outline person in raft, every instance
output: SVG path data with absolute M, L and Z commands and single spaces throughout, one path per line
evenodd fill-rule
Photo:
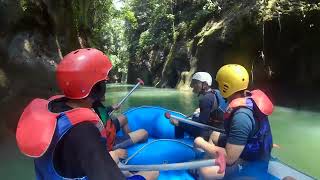
M 218 89 L 211 89 L 212 83 L 212 78 L 210 74 L 206 72 L 197 72 L 192 76 L 192 80 L 190 86 L 193 90 L 193 93 L 198 94 L 199 98 L 199 106 L 196 110 L 192 117 L 193 121 L 201 123 L 219 128 L 221 128 L 221 123 L 223 126 L 223 115 L 226 109 L 227 105 L 227 101 L 223 97 Z M 171 124 L 175 125 L 175 131 L 177 137 L 182 137 L 184 132 L 186 132 L 192 136 L 195 137 L 199 136 L 204 137 L 207 141 L 213 131 L 209 130 L 204 130 L 176 120 L 170 119 Z
M 272 135 L 268 117 L 273 111 L 273 105 L 269 98 L 260 90 L 248 91 L 249 77 L 247 70 L 243 66 L 236 64 L 229 64 L 220 68 L 216 75 L 216 80 L 222 96 L 227 99 L 229 104 L 224 119 L 225 134 L 217 132 L 213 132 L 210 137 L 209 141 L 205 141 L 202 137 L 197 137 L 194 142 L 195 147 L 202 148 L 210 154 L 214 154 L 218 150 L 222 148 L 225 152 L 227 167 L 225 172 L 224 179 L 242 179 L 240 178 L 267 179 L 269 178 L 267 171 L 269 161 L 271 157 L 271 152 L 273 145 Z M 199 175 L 204 179 L 222 178 L 224 176 L 217 173 L 217 169 L 209 167 L 205 168 L 200 168 Z
M 118 115 L 120 116 L 109 115 L 113 110 L 117 110 L 121 107 L 117 105 L 116 105 L 105 107 L 103 103 L 101 102 L 103 102 L 105 98 L 103 96 L 102 100 L 94 102 L 92 107 L 99 116 L 102 121 L 106 127 L 107 127 L 113 130 L 112 131 L 113 136 L 109 136 L 111 137 L 108 144 L 108 150 L 110 151 L 114 150 L 116 152 L 124 152 L 119 154 L 126 154 L 126 150 L 125 152 L 124 149 L 132 145 L 137 143 L 146 141 L 148 138 L 148 133 L 146 130 L 142 129 L 137 130 L 132 132 L 131 131 L 128 125 L 128 121 L 126 116 L 122 114 Z M 123 133 L 123 136 L 114 136 L 117 134 L 114 134 L 120 131 L 121 129 Z M 122 156 L 119 158 L 123 159 L 127 157 L 126 156 Z
M 17 144 L 22 153 L 34 159 L 36 178 L 40 180 L 77 179 L 104 180 L 108 179 L 112 180 L 117 179 L 156 179 L 159 172 L 138 172 L 138 173 L 126 178 L 122 173 L 115 162 L 117 157 L 113 160 L 108 152 L 106 143 L 109 144 L 115 136 L 114 128 L 110 128 L 113 124 L 108 120 L 106 128 L 97 113 L 91 108 L 97 101 L 101 101 L 105 93 L 105 84 L 108 79 L 108 74 L 112 67 L 110 60 L 104 53 L 96 49 L 89 48 L 72 51 L 64 57 L 58 65 L 56 72 L 57 82 L 64 95 L 54 96 L 48 99 L 34 99 L 24 110 L 19 120 L 16 135 Z M 118 154 L 113 153 L 114 157 Z

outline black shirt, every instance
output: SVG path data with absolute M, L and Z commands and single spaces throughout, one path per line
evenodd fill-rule
M 111 180 L 126 179 L 122 173 L 107 151 L 105 143 L 102 143 L 99 130 L 95 126 L 95 125 L 89 122 L 83 122 L 78 124 L 69 130 L 63 137 L 59 142 L 56 147 L 53 157 L 53 163 L 56 170 L 58 174 L 64 177 L 72 178 L 79 177 L 87 176 L 91 180 L 105 180 L 109 179 Z M 66 99 L 63 98 L 58 100 L 52 101 L 49 105 L 49 110 L 56 113 L 63 112 L 72 109 L 72 108 L 66 105 Z
M 197 117 L 193 116 L 192 120 L 201 123 L 208 125 L 213 125 L 209 122 L 211 114 L 215 103 L 217 104 L 218 103 L 214 93 L 210 91 L 202 95 L 199 99 L 199 104 L 200 112 L 199 117 Z M 186 123 L 180 122 L 178 127 L 175 129 L 177 137 L 181 137 L 183 131 L 187 132 L 189 134 L 194 137 L 201 136 L 205 138 L 206 139 L 208 139 L 212 131 L 208 130 L 204 130 Z

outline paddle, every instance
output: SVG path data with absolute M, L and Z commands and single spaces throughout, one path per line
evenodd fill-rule
M 193 161 L 180 163 L 165 164 L 147 165 L 126 165 L 122 163 L 119 163 L 118 166 L 122 171 L 159 171 L 176 170 L 180 170 L 195 169 L 203 167 L 214 166 L 219 166 L 219 168 L 218 173 L 222 173 L 224 172 L 226 167 L 226 163 L 224 155 L 222 151 L 217 151 L 217 158 L 215 159 L 210 159 Z
M 216 131 L 221 133 L 225 133 L 225 130 L 217 128 L 204 124 L 190 120 L 176 116 L 172 115 L 168 112 L 167 112 L 164 114 L 167 119 L 171 119 L 176 120 L 180 122 L 182 122 L 196 127 L 207 130 L 211 130 Z
M 140 85 L 144 85 L 144 83 L 139 77 L 137 80 L 138 82 L 131 90 L 117 105 L 117 107 L 121 106 L 122 103 L 136 90 Z M 113 109 L 109 114 L 109 117 L 114 111 Z
M 225 130 L 221 129 L 206 125 L 206 124 L 199 123 L 191 120 L 189 119 L 179 117 L 172 115 L 168 112 L 167 113 L 166 111 L 165 116 L 167 119 L 172 119 L 176 120 L 180 122 L 183 122 L 190 125 L 203 129 L 207 130 L 211 130 L 216 131 L 221 133 L 225 133 Z M 281 146 L 277 144 L 273 144 L 273 148 L 275 148 L 280 149 L 281 147 Z

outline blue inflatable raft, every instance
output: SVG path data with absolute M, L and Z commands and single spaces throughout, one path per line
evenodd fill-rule
M 160 107 L 148 106 L 143 106 L 130 109 L 124 113 L 128 119 L 130 129 L 134 131 L 142 128 L 148 131 L 149 135 L 149 138 L 147 142 L 141 143 L 128 148 L 128 158 L 122 163 L 126 165 L 169 165 L 173 163 L 186 163 L 198 159 L 201 153 L 193 148 L 193 138 L 186 134 L 184 138 L 180 139 L 175 139 L 175 129 L 174 127 L 164 115 L 167 112 L 175 116 L 186 118 L 185 115 L 178 112 L 168 110 Z M 290 176 L 300 180 L 306 180 L 315 179 L 275 159 L 274 159 L 269 162 L 268 172 L 276 179 L 281 179 L 287 176 Z M 194 180 L 194 177 L 189 174 L 187 169 L 181 170 L 172 170 L 160 171 L 159 180 Z M 118 135 L 122 135 L 120 131 Z

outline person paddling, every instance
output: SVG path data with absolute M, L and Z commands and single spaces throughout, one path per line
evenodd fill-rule
M 193 89 L 193 93 L 198 94 L 199 98 L 199 108 L 195 112 L 192 117 L 192 121 L 198 122 L 204 124 L 216 127 L 221 127 L 224 112 L 227 106 L 226 100 L 221 95 L 220 90 L 211 88 L 212 84 L 212 78 L 210 74 L 206 72 L 197 72 L 192 76 L 192 80 L 190 85 Z M 189 125 L 190 124 L 180 122 L 170 118 L 170 122 L 176 126 L 176 132 L 177 136 L 182 136 L 184 131 L 194 137 L 201 136 L 208 140 L 209 137 L 212 131 L 200 129 L 196 127 Z
M 260 90 L 248 91 L 249 77 L 247 70 L 243 66 L 236 64 L 229 64 L 220 68 L 216 76 L 216 80 L 222 96 L 227 99 L 229 104 L 224 119 L 225 134 L 214 131 L 211 135 L 208 142 L 200 137 L 196 138 L 194 142 L 196 147 L 207 149 L 214 152 L 223 149 L 225 150 L 226 160 L 227 166 L 224 178 L 229 179 L 253 178 L 254 179 L 268 179 L 269 177 L 268 172 L 267 174 L 268 163 L 271 157 L 271 152 L 273 145 L 271 129 L 268 118 L 273 112 L 273 105 L 267 96 Z M 205 179 L 212 179 L 216 177 L 221 177 L 220 175 L 215 173 L 214 169 L 204 168 L 199 171 L 199 175 Z
M 34 158 L 36 177 L 38 180 L 59 179 L 78 179 L 103 180 L 126 179 L 108 152 L 106 143 L 114 136 L 109 128 L 105 128 L 98 114 L 94 111 L 92 107 L 97 101 L 101 101 L 105 94 L 105 86 L 108 79 L 108 74 L 112 67 L 110 60 L 104 53 L 96 49 L 90 48 L 74 50 L 66 55 L 57 66 L 56 73 L 57 83 L 63 94 L 46 99 L 34 99 L 25 109 L 20 118 L 17 129 L 16 136 L 18 146 L 21 152 L 30 157 Z M 157 179 L 158 172 L 143 174 L 135 174 L 127 179 Z

